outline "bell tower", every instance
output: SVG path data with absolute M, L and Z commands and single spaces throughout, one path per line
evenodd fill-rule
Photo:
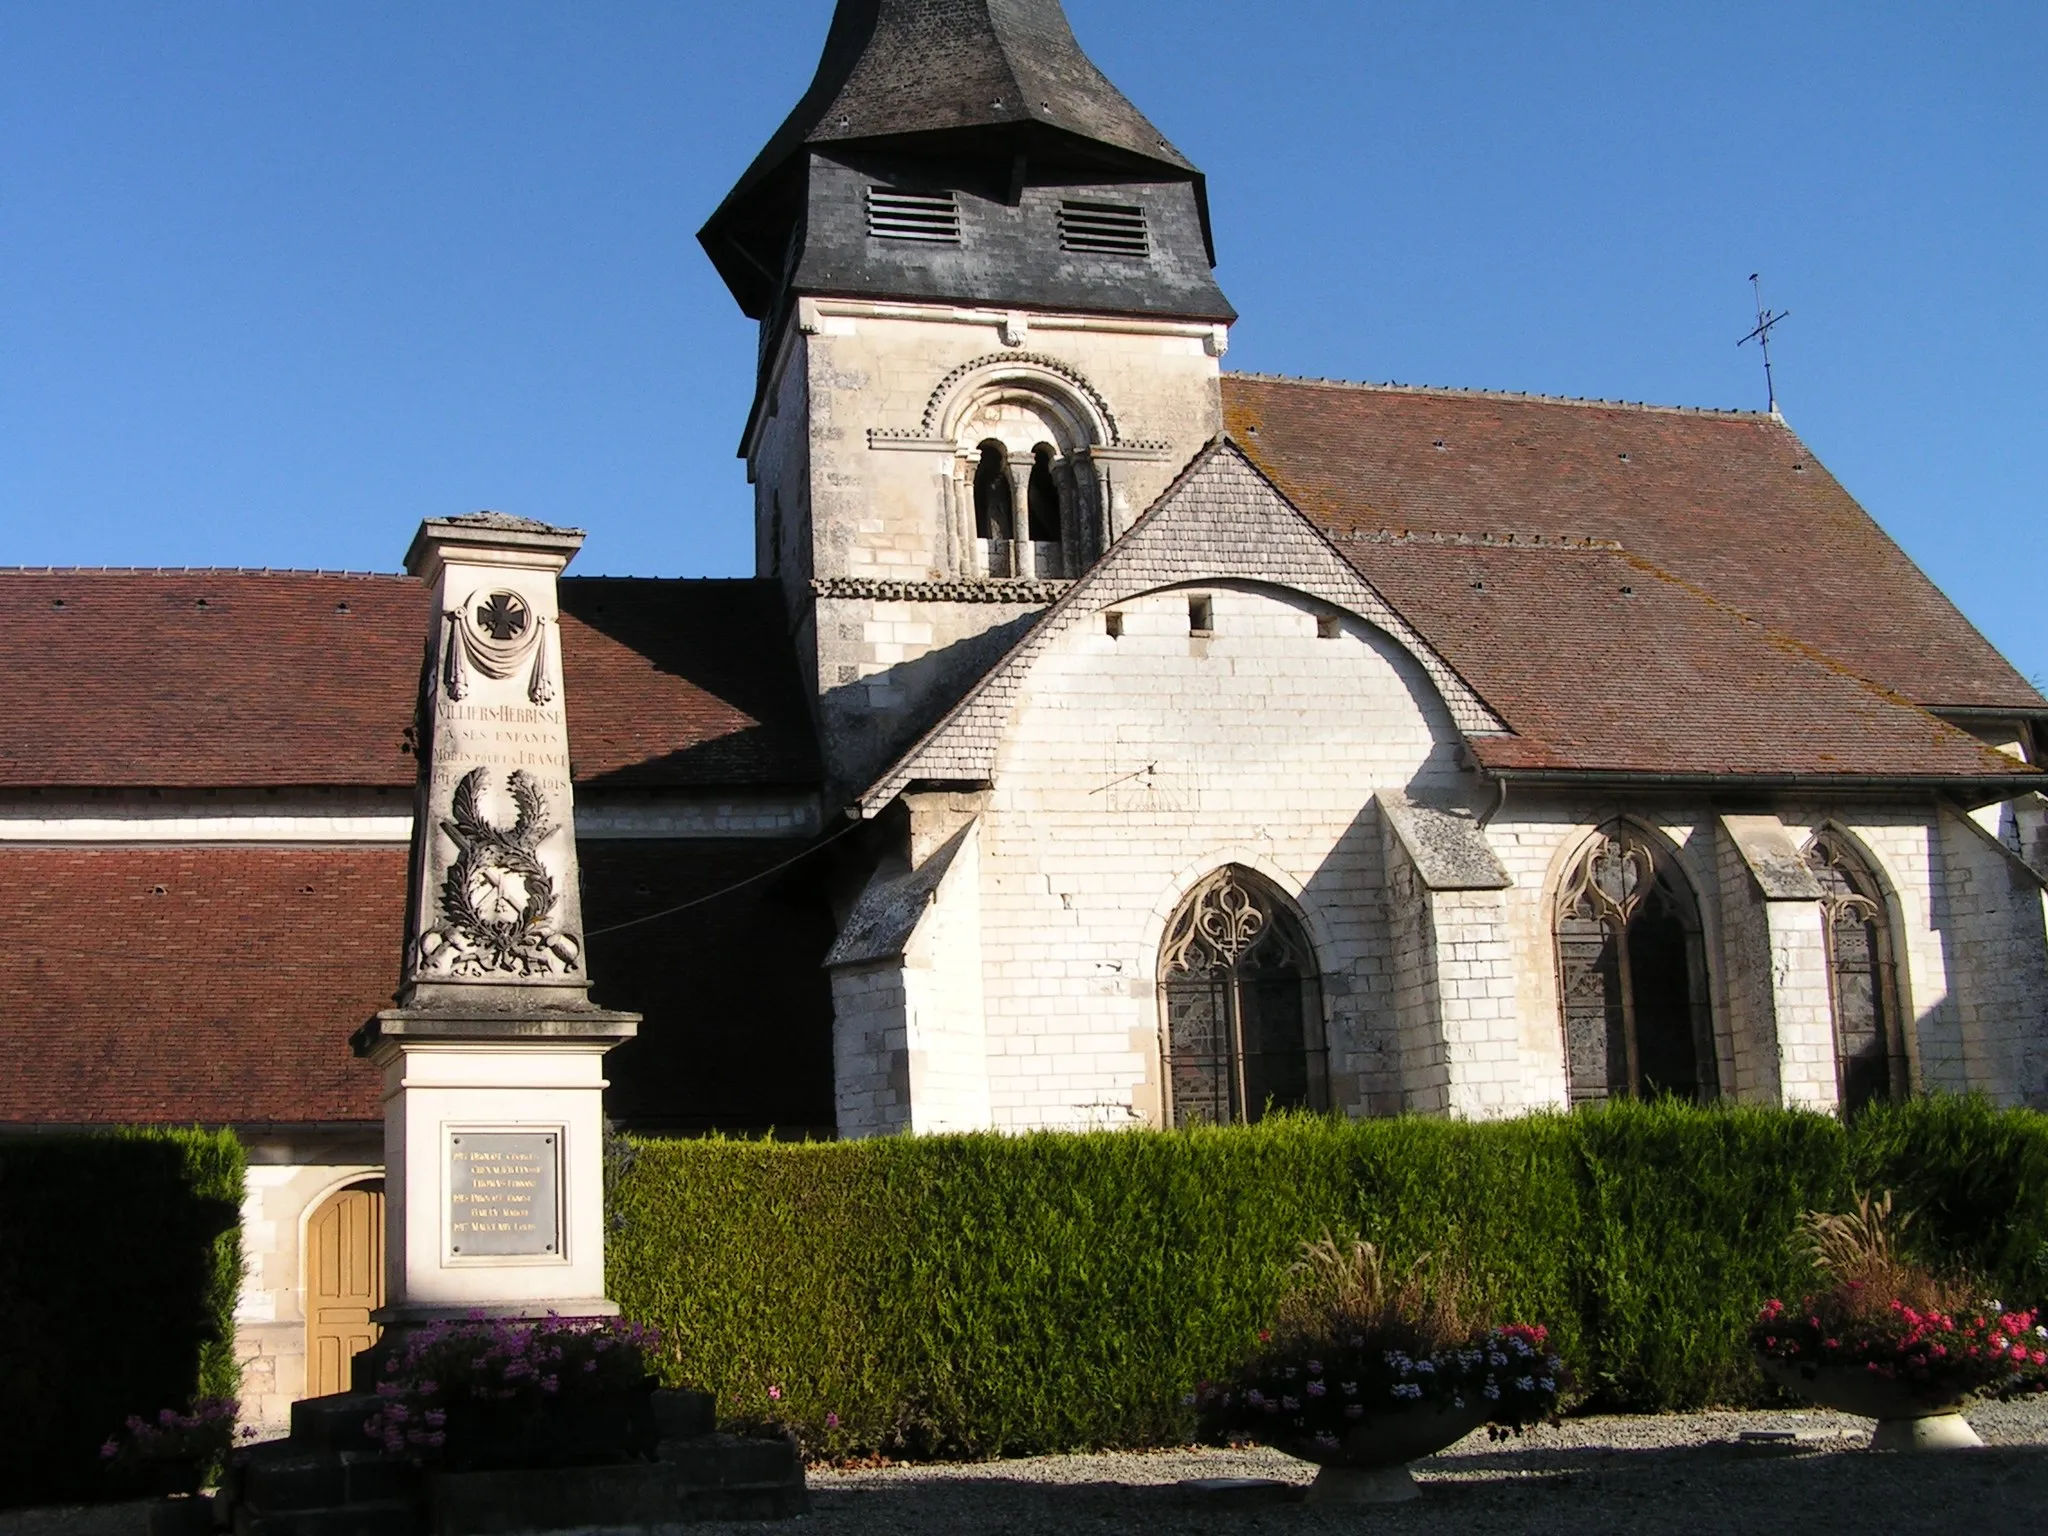
M 781 580 L 815 694 L 830 791 L 855 795 L 964 691 L 1151 502 L 1221 425 L 1218 371 L 1234 312 L 1216 284 L 1204 179 L 1081 52 L 1058 0 L 839 0 L 813 83 L 698 237 L 760 337 L 756 388 L 741 447 L 756 494 L 757 571 Z

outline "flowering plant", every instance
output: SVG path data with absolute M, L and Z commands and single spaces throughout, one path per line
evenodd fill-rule
M 1428 1408 L 1468 1412 L 1493 1425 L 1518 1428 L 1554 1413 L 1566 1379 L 1562 1361 L 1547 1349 L 1548 1331 L 1536 1324 L 1487 1326 L 1462 1315 L 1454 1282 L 1427 1283 L 1420 1263 L 1405 1277 L 1389 1275 L 1374 1245 L 1355 1240 L 1342 1245 L 1326 1235 L 1320 1243 L 1307 1244 L 1274 1328 L 1260 1332 L 1256 1352 L 1232 1382 L 1200 1385 L 1191 1401 L 1209 1434 L 1302 1446 L 1308 1454 L 1338 1452 L 1350 1431 L 1371 1419 Z
M 219 1475 L 227 1453 L 238 1439 L 252 1439 L 257 1432 L 252 1428 L 236 1429 L 240 1403 L 232 1398 L 194 1398 L 187 1413 L 166 1407 L 152 1419 L 129 1415 L 122 1429 L 101 1445 L 100 1457 L 110 1470 L 132 1476 L 167 1470 L 178 1473 L 178 1480 L 195 1488 Z
M 1928 1403 L 1949 1402 L 1992 1388 L 2048 1384 L 2048 1331 L 2031 1311 L 2005 1310 L 1999 1302 L 1976 1300 L 1966 1282 L 1941 1276 L 1901 1256 L 1899 1241 L 1911 1218 L 1894 1210 L 1888 1193 L 1875 1201 L 1862 1196 L 1853 1215 L 1814 1212 L 1804 1218 L 1808 1246 L 1817 1268 L 1833 1284 L 1792 1306 L 1777 1298 L 1767 1301 L 1750 1331 L 1751 1346 L 1768 1359 L 1802 1367 L 1840 1366 L 1894 1381 Z
M 541 1322 L 487 1319 L 479 1312 L 466 1320 L 437 1322 L 404 1336 L 385 1363 L 383 1380 L 376 1385 L 379 1406 L 366 1422 L 366 1432 L 390 1454 L 435 1459 L 447 1444 L 450 1413 L 462 1414 L 470 1405 L 492 1405 L 503 1415 L 533 1417 L 648 1393 L 653 1385 L 648 1363 L 660 1342 L 656 1330 L 622 1320 L 549 1317 Z
M 1959 1312 L 1921 1310 L 1893 1297 L 1880 1308 L 1845 1304 L 1837 1295 L 1811 1297 L 1796 1311 L 1775 1298 L 1767 1303 L 1752 1330 L 1752 1342 L 1762 1355 L 1785 1362 L 1851 1367 L 1900 1383 L 1928 1402 L 1946 1402 L 1993 1387 L 2022 1385 L 2048 1362 L 2048 1328 L 2038 1325 L 2033 1311 L 2003 1311 L 1996 1302 Z

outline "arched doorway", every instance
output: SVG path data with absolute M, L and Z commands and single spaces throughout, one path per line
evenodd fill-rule
M 1327 1107 L 1327 1061 L 1318 967 L 1302 924 L 1283 894 L 1253 871 L 1231 864 L 1209 875 L 1190 892 L 1166 930 L 1160 966 L 1169 1122 L 1175 1127 L 1255 1121 L 1270 1109 Z
M 1896 996 L 1895 973 L 1887 906 L 1872 869 L 1842 835 L 1825 828 L 1806 847 L 1804 859 L 1821 887 L 1840 1105 L 1847 1112 L 1905 1097 L 1908 1087 L 1908 1072 Z
M 1570 1097 L 1574 1104 L 1625 1096 L 1667 1095 L 1698 1100 L 1713 1098 L 1718 1086 L 1707 1006 L 1706 975 L 1697 904 L 1689 883 L 1668 850 L 1634 827 L 1617 821 L 1601 829 L 1575 860 L 1559 894 L 1555 928 Z
M 305 1256 L 305 1311 L 307 1330 L 307 1395 L 320 1396 L 351 1390 L 351 1363 L 355 1352 L 374 1343 L 380 1331 L 370 1314 L 384 1304 L 385 1194 L 381 1179 L 354 1184 L 323 1201 L 308 1221 Z

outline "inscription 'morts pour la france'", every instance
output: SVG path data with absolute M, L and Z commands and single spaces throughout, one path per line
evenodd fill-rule
M 455 1257 L 559 1256 L 561 1252 L 560 1173 L 560 1132 L 479 1132 L 467 1131 L 451 1134 L 449 1146 L 450 1252 Z

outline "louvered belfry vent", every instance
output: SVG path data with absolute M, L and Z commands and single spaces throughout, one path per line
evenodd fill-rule
M 1062 251 L 1147 257 L 1150 253 L 1149 234 L 1144 208 L 1136 206 L 1062 200 L 1059 211 L 1059 232 Z
M 961 239 L 959 208 L 952 192 L 932 194 L 909 192 L 872 186 L 868 189 L 867 210 L 868 233 L 873 238 L 953 244 L 959 244 Z

